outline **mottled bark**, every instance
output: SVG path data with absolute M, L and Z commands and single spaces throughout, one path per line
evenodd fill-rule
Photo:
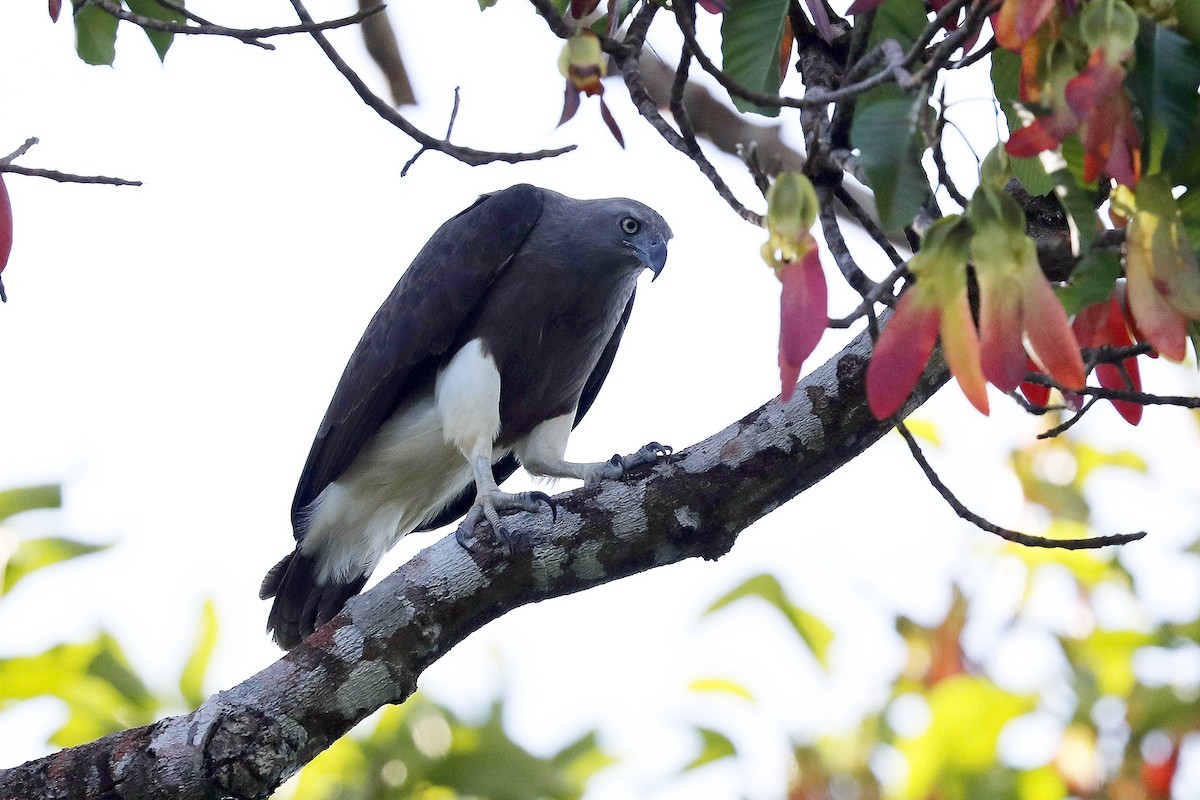
M 215 695 L 194 712 L 117 734 L 0 772 L 0 798 L 163 798 L 264 797 L 363 718 L 386 703 L 401 703 L 415 690 L 418 675 L 470 633 L 523 604 L 575 592 L 690 557 L 716 559 L 728 551 L 742 530 L 860 454 L 892 427 L 875 419 L 866 408 L 863 383 L 871 340 L 862 333 L 835 357 L 804 379 L 790 404 L 771 401 L 699 443 L 622 481 L 583 487 L 559 496 L 558 520 L 552 523 L 549 512 L 512 519 L 513 554 L 487 548 L 469 554 L 449 535 L 418 554 L 372 590 L 350 601 L 345 610 L 296 649 L 243 683 Z M 949 377 L 940 357 L 933 358 L 903 414 L 926 400 Z

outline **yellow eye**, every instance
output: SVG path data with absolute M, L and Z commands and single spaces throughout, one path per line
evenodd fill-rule
M 628 235 L 636 234 L 640 229 L 640 223 L 635 219 L 631 217 L 626 217 L 621 220 L 620 225 L 623 232 Z

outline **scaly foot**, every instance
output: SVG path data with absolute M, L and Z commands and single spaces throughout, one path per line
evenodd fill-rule
M 585 484 L 591 484 L 606 480 L 618 480 L 624 478 L 629 471 L 643 465 L 652 464 L 673 454 L 673 448 L 656 442 L 650 442 L 633 454 L 626 456 L 615 454 L 609 461 L 596 464 L 585 478 Z
M 470 551 L 474 539 L 468 538 L 481 518 L 485 518 L 506 549 L 511 553 L 510 533 L 502 523 L 500 511 L 523 511 L 535 514 L 544 504 L 550 508 L 552 515 L 552 520 L 556 522 L 557 506 L 549 495 L 539 491 L 511 493 L 504 492 L 497 489 L 478 491 L 475 502 L 456 531 L 456 541 L 465 549 Z

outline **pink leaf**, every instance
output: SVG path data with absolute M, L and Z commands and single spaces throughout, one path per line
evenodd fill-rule
M 1081 389 L 1086 379 L 1078 343 L 1068 321 L 1065 311 L 1048 283 L 1039 273 L 1024 292 L 1023 323 L 1034 355 L 1041 365 L 1057 382 L 1070 389 Z
M 49 14 L 53 22 L 56 22 L 60 15 L 62 3 L 61 0 L 49 0 L 48 6 Z
M 620 146 L 624 149 L 625 143 L 620 129 L 616 121 L 601 95 L 599 99 L 601 116 L 610 131 Z
M 799 262 L 785 266 L 780 273 L 782 283 L 779 352 L 783 396 L 785 401 L 790 397 L 803 362 L 812 352 L 820 340 L 827 325 L 827 287 L 815 242 Z
M 7 264 L 11 252 L 13 231 L 13 219 L 10 199 L 3 178 L 4 174 L 0 173 L 0 273 L 2 273 Z M 0 280 L 0 302 L 6 302 L 7 298 L 2 280 Z
M 580 106 L 579 90 L 568 80 L 565 88 L 563 110 L 559 121 L 556 127 L 564 124 L 574 117 Z
M 827 43 L 831 43 L 834 37 L 834 33 L 823 0 L 805 0 L 805 4 L 809 10 L 816 28 L 822 39 Z
M 940 335 L 947 362 L 963 393 L 976 409 L 987 416 L 989 409 L 985 380 L 980 363 L 980 345 L 971 313 L 967 292 L 965 286 L 955 300 L 943 307 L 940 328 Z
M 855 0 L 847 10 L 847 13 L 853 15 L 861 14 L 873 10 L 882 4 L 883 0 Z
M 904 403 L 921 374 L 937 340 L 939 316 L 936 307 L 923 304 L 917 300 L 917 291 L 911 290 L 903 294 L 892 317 L 883 330 L 875 346 L 867 371 L 866 386 L 869 405 L 876 418 L 883 419 L 895 413 Z
M 1022 322 L 1019 296 L 1012 286 L 988 287 L 981 286 L 980 332 L 982 343 L 982 365 L 984 374 L 988 380 L 1004 392 L 1012 391 L 1021 383 L 1025 373 L 1026 355 L 1022 341 Z

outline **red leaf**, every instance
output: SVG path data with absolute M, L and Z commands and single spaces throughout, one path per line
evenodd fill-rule
M 805 3 L 808 8 L 813 19 L 814 24 L 819 34 L 826 43 L 831 43 L 834 37 L 833 31 L 823 0 L 805 0 Z
M 708 12 L 714 14 L 720 14 L 727 10 L 726 4 L 721 0 L 698 0 L 699 5 Z
M 611 113 L 602 96 L 599 99 L 601 116 L 610 131 L 620 146 L 625 149 L 625 144 L 623 136 L 615 119 Z
M 53 22 L 56 22 L 60 15 L 62 2 L 59 0 L 49 0 L 48 6 L 49 14 Z
M 579 90 L 568 80 L 565 91 L 563 111 L 557 126 L 561 126 L 572 118 L 578 110 L 580 105 Z
M 991 383 L 1004 392 L 1013 391 L 1023 380 L 1027 358 L 1022 341 L 1022 319 L 1019 296 L 1009 286 L 987 292 L 981 301 L 980 320 L 979 324 L 982 349 L 982 365 L 984 374 Z
M 571 0 L 570 5 L 570 12 L 573 17 L 578 20 L 590 13 L 599 5 L 599 0 Z
M 902 295 L 895 311 L 876 343 L 867 371 L 866 384 L 869 405 L 876 418 L 884 419 L 897 411 L 911 392 L 921 374 L 937 340 L 939 315 L 936 307 L 921 304 L 917 299 L 917 291 L 911 289 Z
M 0 174 L 0 273 L 4 270 L 9 258 L 12 246 L 13 222 L 11 204 L 8 192 L 5 185 L 2 172 Z M 0 301 L 6 301 L 6 296 L 2 282 L 0 282 Z
M 799 263 L 789 264 L 778 273 L 782 282 L 779 352 L 783 398 L 786 402 L 792 394 L 802 363 L 812 352 L 820 340 L 827 325 L 827 286 L 815 244 L 813 244 Z
M 1040 280 L 1031 282 L 1023 297 L 1022 325 L 1035 357 L 1049 374 L 1058 382 L 1069 389 L 1081 389 L 1085 381 L 1084 367 L 1077 341 L 1068 321 L 1065 311 L 1047 281 Z
M 861 14 L 872 10 L 882 4 L 883 0 L 855 0 L 847 10 L 847 13 L 853 15 Z

